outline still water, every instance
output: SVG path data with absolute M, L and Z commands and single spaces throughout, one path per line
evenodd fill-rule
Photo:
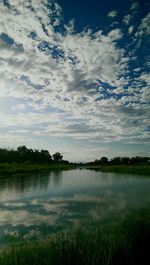
M 98 221 L 107 218 L 112 218 L 112 216 L 120 216 L 127 210 L 137 209 L 146 206 L 150 204 L 150 178 L 137 176 L 125 175 L 110 173 L 105 173 L 89 170 L 81 170 L 74 170 L 35 174 L 11 177 L 0 177 L 0 244 L 12 243 L 18 240 L 23 240 L 37 238 L 64 229 L 71 227 L 75 228 L 81 223 L 85 221 L 92 222 Z

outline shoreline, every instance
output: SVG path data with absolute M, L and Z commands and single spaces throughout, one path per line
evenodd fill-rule
M 67 170 L 76 168 L 75 165 L 71 164 L 62 164 L 64 163 L 56 164 L 49 164 L 51 165 L 45 164 L 28 164 L 24 163 L 18 164 L 20 163 L 13 163 L 11 164 L 7 163 L 3 163 L 5 164 L 0 164 L 0 175 L 15 174 L 21 174 L 31 172 L 45 172 L 54 171 Z
M 150 176 L 150 165 L 88 165 L 90 166 L 86 166 L 86 169 L 99 171 L 104 172 L 116 173 L 125 174 L 142 175 L 146 175 Z
M 10 163 L 12 164 L 6 163 L 1 163 L 0 166 L 0 176 L 10 174 L 20 174 L 32 172 L 40 172 L 59 171 L 64 170 L 81 169 L 94 170 L 102 172 L 125 174 L 141 175 L 150 176 L 150 165 L 82 165 L 84 166 L 78 165 L 61 163 L 45 164 L 15 163 Z

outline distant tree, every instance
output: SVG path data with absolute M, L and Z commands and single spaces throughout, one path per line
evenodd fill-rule
M 71 163 L 72 165 L 72 162 L 70 162 L 67 160 L 63 160 L 63 163 L 66 164 L 70 164 Z
M 111 161 L 111 165 L 112 164 L 118 165 L 121 164 L 121 157 L 113 157 L 115 158 L 111 159 L 110 163 Z
M 97 159 L 95 159 L 94 164 L 99 164 L 99 160 Z
M 18 163 L 19 162 L 26 162 L 28 159 L 28 149 L 24 144 L 23 146 L 19 146 L 17 149 L 16 158 Z
M 62 161 L 63 156 L 58 152 L 57 151 L 54 155 L 53 153 L 53 158 L 54 162 L 58 163 Z
M 131 160 L 131 164 L 140 164 L 138 163 L 143 164 L 150 162 L 149 161 L 149 157 L 143 157 L 135 156 L 137 157 L 132 157 Z
M 28 149 L 26 146 L 19 146 L 17 149 L 18 152 L 23 153 L 27 153 Z
M 47 162 L 51 162 L 52 160 L 52 159 L 51 155 L 50 155 L 48 150 L 44 150 L 42 149 L 40 153 L 41 155 L 42 160 L 46 161 Z
M 127 165 L 131 163 L 129 162 L 131 162 L 129 157 L 123 157 L 121 158 L 121 162 L 123 165 Z
M 33 152 L 33 149 L 29 149 L 27 150 L 28 154 L 33 154 L 34 150 Z
M 102 158 L 101 156 L 100 163 L 103 164 L 107 164 L 108 162 L 108 158 L 103 156 Z
M 50 157 L 48 156 L 50 155 L 48 150 L 44 150 L 42 149 L 40 153 L 44 156 L 46 157 Z

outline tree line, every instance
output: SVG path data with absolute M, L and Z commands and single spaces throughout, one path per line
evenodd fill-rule
M 23 163 L 27 162 L 32 163 L 40 163 L 38 164 L 47 163 L 59 163 L 63 162 L 64 163 L 68 163 L 68 161 L 64 161 L 63 159 L 63 155 L 62 155 L 58 152 L 57 152 L 52 155 L 50 154 L 48 150 L 43 150 L 45 149 L 40 150 L 28 148 L 24 145 L 25 146 L 19 146 L 16 150 L 12 149 L 9 150 L 5 148 L 0 148 L 0 163 L 12 163 L 14 162 L 19 163 Z
M 95 159 L 97 160 L 87 163 L 90 165 L 108 165 L 106 164 L 115 165 L 128 165 L 145 164 L 150 164 L 150 157 L 143 157 L 137 156 L 129 158 L 131 157 L 122 157 L 118 156 L 111 159 L 110 160 L 106 157 L 103 156 L 99 159 Z
M 63 160 L 63 155 L 62 155 L 58 152 L 57 152 L 52 155 L 50 154 L 48 150 L 40 149 L 42 150 L 27 148 L 24 144 L 23 146 L 19 146 L 16 150 L 12 149 L 0 148 L 0 163 L 14 163 L 12 162 L 19 163 L 32 163 L 36 164 L 36 163 L 40 164 L 47 163 L 67 163 L 68 165 L 69 161 Z M 127 165 L 146 164 L 150 164 L 150 157 L 142 157 L 138 156 L 132 157 L 122 157 L 118 156 L 113 158 L 109 160 L 107 157 L 103 156 L 101 158 L 94 161 L 83 164 L 90 165 Z

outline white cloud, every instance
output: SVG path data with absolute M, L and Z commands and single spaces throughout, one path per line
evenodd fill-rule
M 133 11 L 137 10 L 140 6 L 138 2 L 133 2 L 130 8 L 131 11 Z
M 146 103 L 149 103 L 150 101 L 150 86 L 148 87 L 144 87 L 142 90 L 142 101 Z
M 113 10 L 108 13 L 108 17 L 109 17 L 113 18 L 117 16 L 117 11 L 115 10 Z
M 146 37 L 147 44 L 149 45 L 150 28 L 150 13 L 148 13 L 141 21 L 141 22 L 135 34 L 135 36 L 138 41 L 137 47 L 140 47 L 142 43 L 143 39 L 143 37 Z
M 47 123 L 51 123 L 51 121 L 59 122 L 60 119 L 59 118 L 60 115 L 56 113 L 48 113 L 46 116 L 45 113 L 36 113 L 32 112 L 28 113 L 23 113 L 19 112 L 15 113 L 8 113 L 0 112 L 0 128 L 8 126 L 17 126 L 28 127 L 33 126 L 37 124 Z
M 26 106 L 25 104 L 19 104 L 17 105 L 12 107 L 13 112 L 15 110 L 23 110 L 27 107 Z
M 144 17 L 141 21 L 141 23 L 138 29 L 138 31 L 136 35 L 137 36 L 142 37 L 144 35 L 150 35 L 150 13 L 148 13 L 146 17 Z
M 27 0 L 25 1 L 11 1 L 11 10 L 0 2 L 0 32 L 6 35 L 1 39 L 0 46 L 0 96 L 4 98 L 10 97 L 14 99 L 14 103 L 11 103 L 11 111 L 2 111 L 0 108 L 0 125 L 1 129 L 8 128 L 7 137 L 1 136 L 6 143 L 8 136 L 10 142 L 17 142 L 22 131 L 22 137 L 20 141 L 26 139 L 25 133 L 31 132 L 30 141 L 36 137 L 46 136 L 55 137 L 66 137 L 79 140 L 84 139 L 88 141 L 103 141 L 108 142 L 126 139 L 128 132 L 132 131 L 134 139 L 137 116 L 132 114 L 130 124 L 128 122 L 130 110 L 127 106 L 132 106 L 131 110 L 136 113 L 137 111 L 137 103 L 147 96 L 147 92 L 139 92 L 139 88 L 135 93 L 135 87 L 124 88 L 128 85 L 130 78 L 127 74 L 130 58 L 123 48 L 121 48 L 117 45 L 119 40 L 124 37 L 120 28 L 116 28 L 106 34 L 101 31 L 93 32 L 90 29 L 77 33 L 74 26 L 74 20 L 70 21 L 63 32 L 54 30 L 58 27 L 61 20 L 61 7 L 56 3 L 45 0 L 31 1 Z M 148 34 L 149 17 L 148 16 L 141 21 L 139 28 L 138 34 Z M 128 14 L 123 21 L 127 26 L 130 22 L 132 17 Z M 114 18 L 118 13 L 114 10 L 107 15 Z M 146 106 L 140 117 L 141 121 L 147 111 Z M 5 38 L 7 36 L 15 42 L 11 45 Z M 128 28 L 130 35 L 133 31 L 133 25 Z M 134 80 L 139 83 L 143 81 L 141 75 L 141 80 Z M 139 129 L 142 136 L 144 128 Z M 49 9 L 46 7 L 49 2 Z M 23 98 L 24 102 L 20 102 Z M 16 128 L 9 128 L 13 126 Z
M 120 29 L 116 28 L 118 29 L 115 29 L 110 32 L 109 32 L 108 36 L 110 37 L 112 41 L 116 41 L 122 38 L 123 35 Z
M 132 27 L 131 25 L 128 29 L 129 34 L 132 34 L 134 29 L 133 25 Z
M 138 78 L 144 81 L 149 85 L 150 85 L 150 74 L 146 73 L 148 74 L 144 73 Z
M 128 15 L 125 15 L 123 19 L 123 22 L 127 25 L 129 25 L 132 19 L 132 17 L 129 13 Z

